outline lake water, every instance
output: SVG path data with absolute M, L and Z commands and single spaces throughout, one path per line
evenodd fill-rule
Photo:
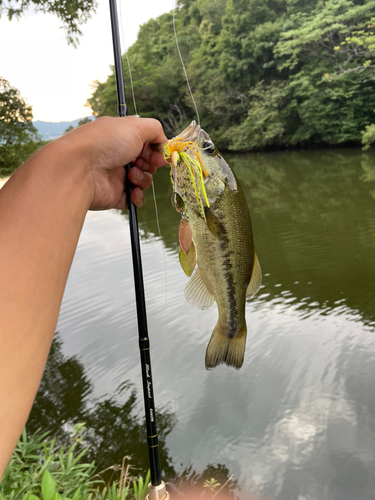
M 188 280 L 179 266 L 177 250 L 179 217 L 170 204 L 171 188 L 167 169 L 157 172 L 155 183 L 162 239 L 158 235 L 151 191 L 146 206 L 139 211 L 143 264 L 156 400 L 162 437 L 162 463 L 167 478 L 182 472 L 219 478 L 220 483 L 233 473 L 233 494 L 244 500 L 365 500 L 375 498 L 375 155 L 351 149 L 338 149 L 226 156 L 244 188 L 252 216 L 255 244 L 263 272 L 263 284 L 256 297 L 247 303 L 248 338 L 244 365 L 240 371 L 223 366 L 209 372 L 204 367 L 205 349 L 217 319 L 217 306 L 203 312 L 186 303 L 183 290 Z M 132 455 L 134 464 L 147 464 L 142 424 L 141 383 L 128 219 L 118 211 L 88 213 L 70 275 L 59 319 L 54 361 L 49 364 L 43 388 L 49 387 L 49 398 L 39 394 L 32 418 L 34 423 L 62 427 L 78 417 L 87 419 L 98 461 L 108 466 L 121 461 L 122 454 Z M 126 380 L 134 385 L 117 391 Z

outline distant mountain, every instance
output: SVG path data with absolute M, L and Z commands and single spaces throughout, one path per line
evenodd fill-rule
M 41 136 L 43 140 L 50 140 L 55 139 L 63 135 L 64 131 L 70 126 L 77 127 L 78 123 L 83 118 L 78 118 L 78 119 L 71 121 L 54 122 L 36 121 L 32 123 L 36 128 Z M 89 118 L 94 119 L 94 116 Z

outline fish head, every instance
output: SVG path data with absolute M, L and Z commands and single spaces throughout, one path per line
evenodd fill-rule
M 197 145 L 202 166 L 203 180 L 208 199 L 214 201 L 216 197 L 222 193 L 227 184 L 233 190 L 237 189 L 237 181 L 231 169 L 223 157 L 218 150 L 215 144 L 207 132 L 200 127 L 194 120 L 179 136 L 185 143 L 193 142 Z
M 233 173 L 227 163 L 218 150 L 215 144 L 207 132 L 200 127 L 195 121 L 192 121 L 190 125 L 178 136 L 188 143 L 190 141 L 196 143 L 198 147 L 201 161 L 206 172 L 206 175 L 203 171 L 204 178 L 213 177 L 225 183 L 232 182 Z
M 203 219 L 206 220 L 205 213 L 205 207 L 209 208 L 211 203 L 215 202 L 228 184 L 237 184 L 233 173 L 219 152 L 208 134 L 194 121 L 176 137 L 167 142 L 164 148 L 164 158 L 171 167 L 171 178 L 175 200 L 179 195 L 183 202 L 185 216 L 189 219 L 188 212 L 192 209 L 198 210 Z

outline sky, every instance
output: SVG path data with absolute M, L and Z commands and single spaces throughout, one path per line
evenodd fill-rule
M 91 115 L 90 108 L 83 106 L 92 93 L 92 82 L 96 80 L 103 82 L 111 72 L 110 66 L 114 64 L 108 0 L 98 0 L 98 8 L 89 21 L 81 27 L 82 35 L 77 49 L 68 45 L 60 20 L 56 16 L 28 11 L 19 21 L 14 19 L 10 22 L 4 14 L 0 20 L 0 76 L 9 81 L 11 85 L 19 89 L 21 95 L 33 109 L 34 121 L 38 120 L 55 122 L 72 120 Z M 172 0 L 117 0 L 120 25 L 122 53 L 125 52 L 124 42 L 128 48 L 135 42 L 140 25 L 172 9 L 173 5 Z

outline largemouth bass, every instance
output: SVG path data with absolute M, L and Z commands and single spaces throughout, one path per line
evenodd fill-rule
M 207 369 L 212 369 L 222 363 L 240 369 L 243 364 L 247 331 L 245 316 L 245 301 L 257 292 L 261 284 L 261 268 L 255 253 L 250 215 L 243 192 L 234 173 L 218 151 L 208 134 L 193 121 L 178 137 L 169 141 L 164 149 L 165 160 L 171 165 L 171 178 L 174 189 L 173 204 L 182 216 L 179 231 L 181 265 L 187 275 L 192 276 L 185 289 L 185 297 L 190 304 L 202 309 L 208 309 L 216 300 L 219 316 L 206 351 L 205 364 Z

